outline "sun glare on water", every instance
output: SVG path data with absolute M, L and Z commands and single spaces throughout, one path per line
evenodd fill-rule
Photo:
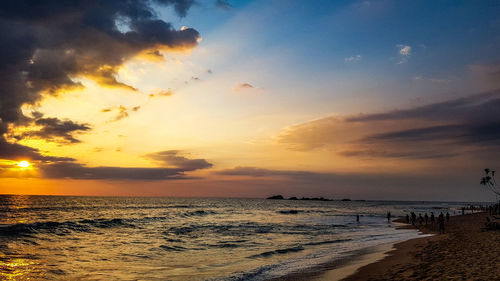
M 22 168 L 26 168 L 30 166 L 30 163 L 27 161 L 21 161 L 17 163 L 18 166 Z

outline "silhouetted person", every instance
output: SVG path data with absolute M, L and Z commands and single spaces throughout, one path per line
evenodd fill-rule
M 432 226 L 433 224 L 434 226 L 435 220 L 435 216 L 433 212 L 431 212 L 431 217 L 430 218 Z
M 438 217 L 439 230 L 440 234 L 444 234 L 445 230 L 444 221 L 444 216 L 442 212 L 441 212 L 439 216 Z
M 448 223 L 450 219 L 450 215 L 447 211 L 446 216 L 446 222 Z
M 416 214 L 413 212 L 411 212 L 411 221 L 412 225 L 415 225 L 416 219 Z
M 424 220 L 420 212 L 419 217 L 419 224 L 422 225 L 423 224 L 423 220 Z
M 388 223 L 390 223 L 391 215 L 391 213 L 389 212 L 387 212 L 387 217 Z
M 465 213 L 465 207 L 462 207 L 462 215 L 466 214 Z
M 410 218 L 408 214 L 406 214 L 406 224 L 409 224 L 410 222 Z
M 429 218 L 426 212 L 424 216 L 425 224 L 427 225 L 428 224 L 428 220 Z
M 356 216 L 356 220 L 359 224 L 360 218 L 360 217 L 358 213 Z

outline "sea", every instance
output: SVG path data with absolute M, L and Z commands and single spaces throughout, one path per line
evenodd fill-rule
M 412 211 L 417 213 L 448 212 L 452 215 L 458 213 L 461 207 L 470 203 L 463 202 L 340 201 L 195 198 L 94 197 L 45 196 L 0 195 L 0 280 L 216 280 L 225 281 L 248 280 L 267 280 L 310 268 L 338 259 L 343 259 L 362 249 L 386 243 L 394 243 L 419 236 L 415 229 L 397 229 L 394 223 L 387 220 L 387 211 L 394 217 L 403 216 Z

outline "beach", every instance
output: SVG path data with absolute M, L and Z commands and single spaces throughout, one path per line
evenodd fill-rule
M 481 230 L 486 220 L 487 213 L 477 213 L 450 217 L 450 222 L 446 223 L 445 234 L 436 233 L 437 225 L 417 226 L 423 233 L 430 233 L 436 235 L 413 239 L 394 245 L 394 250 L 390 251 L 386 257 L 360 268 L 353 274 L 342 280 L 346 281 L 365 280 L 500 280 L 500 231 L 487 231 Z M 328 270 L 321 275 L 316 275 L 315 280 L 336 280 Z

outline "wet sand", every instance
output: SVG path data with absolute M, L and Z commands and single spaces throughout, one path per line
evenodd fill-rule
M 428 237 L 409 240 L 395 245 L 395 250 L 389 253 L 389 256 L 378 262 L 362 267 L 354 274 L 345 279 L 345 281 L 364 280 L 500 280 L 500 231 L 487 231 L 481 230 L 485 222 L 486 212 L 452 217 L 445 227 L 446 233 Z M 436 233 L 437 226 L 428 225 L 419 227 L 423 233 Z
M 434 235 L 410 240 L 396 244 L 378 248 L 368 249 L 364 252 L 360 252 L 346 259 L 321 266 L 306 272 L 298 273 L 276 279 L 283 281 L 293 281 L 314 280 L 319 281 L 342 280 L 346 281 L 369 280 L 500 280 L 500 231 L 482 231 L 485 222 L 486 213 L 471 214 L 451 217 L 445 228 L 446 234 L 439 234 L 437 225 L 430 225 L 417 226 L 421 232 Z

